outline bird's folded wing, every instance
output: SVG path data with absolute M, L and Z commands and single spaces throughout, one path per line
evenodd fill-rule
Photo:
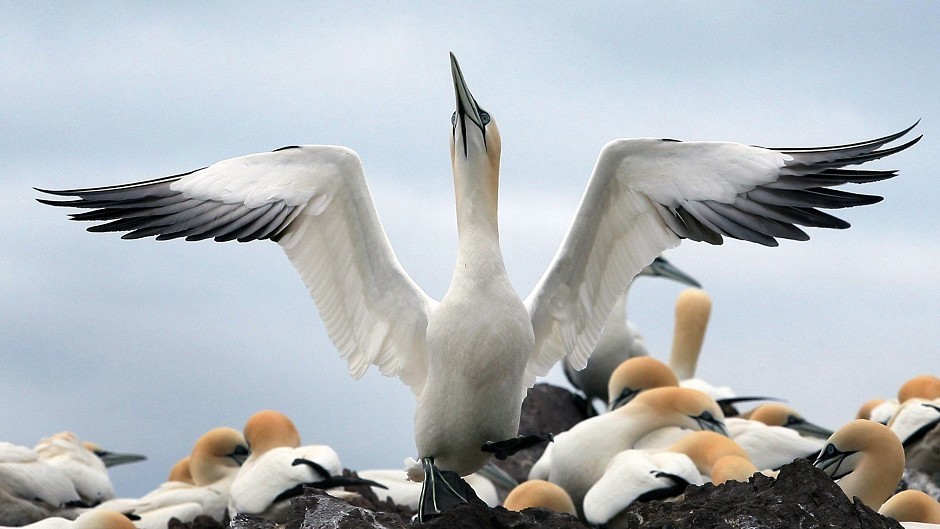
M 566 355 L 575 369 L 583 368 L 615 302 L 639 271 L 665 250 L 678 245 L 682 237 L 720 245 L 724 236 L 775 246 L 778 238 L 805 240 L 809 237 L 795 225 L 829 228 L 847 228 L 849 223 L 816 209 L 849 207 L 879 202 L 881 198 L 831 189 L 832 185 L 878 181 L 897 175 L 892 170 L 843 169 L 902 151 L 918 141 L 919 137 L 900 146 L 881 149 L 884 145 L 905 135 L 912 128 L 875 140 L 830 147 L 794 149 L 773 149 L 730 143 L 642 139 L 615 140 L 607 144 L 601 152 L 573 222 L 549 268 L 525 301 L 534 327 L 536 347 L 527 367 L 527 380 L 530 384 Z
M 182 238 L 189 240 L 246 241 L 269 238 L 280 244 L 310 290 L 330 336 L 354 376 L 361 377 L 369 365 L 377 365 L 384 375 L 397 375 L 417 392 L 426 376 L 427 362 L 424 338 L 428 312 L 434 303 L 406 274 L 394 254 L 374 208 L 358 156 L 348 148 L 332 146 L 301 146 L 229 159 L 189 173 L 144 182 L 108 187 L 44 192 L 62 196 L 77 196 L 77 200 L 39 202 L 60 206 L 89 208 L 93 211 L 71 215 L 74 220 L 105 222 L 90 227 L 88 231 L 125 231 L 123 238 L 155 237 L 159 240 Z

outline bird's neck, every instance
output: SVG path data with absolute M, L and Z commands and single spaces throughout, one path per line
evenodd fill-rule
M 458 238 L 458 257 L 455 274 L 461 274 L 466 272 L 493 273 L 492 265 L 496 265 L 505 274 L 499 243 L 497 215 L 497 204 L 498 168 L 494 167 L 485 159 L 476 159 L 471 158 L 456 162 L 454 168 Z

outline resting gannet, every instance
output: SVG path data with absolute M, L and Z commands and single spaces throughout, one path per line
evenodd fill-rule
M 893 494 L 903 474 L 904 464 L 904 453 L 899 439 L 888 427 L 870 420 L 856 419 L 840 427 L 830 438 L 814 464 L 835 480 L 850 499 L 856 496 L 869 508 L 876 510 Z
M 74 520 L 58 517 L 49 518 L 24 526 L 15 526 L 21 529 L 137 529 L 128 517 L 122 514 L 112 511 L 94 509 L 82 513 Z M 0 529 L 12 529 L 3 525 Z
M 575 388 L 583 392 L 591 406 L 595 398 L 609 404 L 611 397 L 608 393 L 608 383 L 613 372 L 623 361 L 635 357 L 649 355 L 642 338 L 635 328 L 627 319 L 626 309 L 628 290 L 617 300 L 590 356 L 587 364 L 582 370 L 576 370 L 568 359 L 563 361 L 563 369 L 567 378 Z M 684 284 L 699 287 L 699 283 L 677 268 L 664 258 L 658 256 L 653 262 L 642 270 L 636 277 L 661 277 L 671 279 Z
M 170 518 L 174 517 L 185 523 L 200 515 L 206 515 L 220 523 L 225 516 L 229 498 L 229 489 L 240 466 L 248 456 L 248 446 L 241 432 L 227 427 L 219 427 L 206 432 L 195 442 L 190 457 L 189 464 L 193 484 L 176 481 L 169 481 L 139 499 L 117 499 L 103 502 L 97 508 L 117 511 L 138 516 L 135 525 L 140 529 L 165 529 Z
M 66 515 L 63 509 L 84 506 L 79 495 L 70 479 L 58 469 L 40 459 L 34 450 L 6 442 L 0 442 L 0 525 L 25 525 L 49 517 Z M 74 519 L 75 513 L 68 516 Z
M 185 456 L 176 462 L 171 469 L 168 475 L 167 481 L 194 484 L 192 474 L 189 466 L 190 456 Z
M 359 478 L 382 485 L 380 487 L 372 486 L 372 490 L 380 500 L 390 500 L 397 504 L 417 511 L 423 483 L 409 480 L 406 471 L 402 469 L 370 469 L 368 470 L 357 470 L 356 474 Z M 473 473 L 462 477 L 474 491 L 478 498 L 491 507 L 499 506 L 499 497 L 496 487 L 492 481 L 478 473 Z
M 832 431 L 810 422 L 794 409 L 787 405 L 775 402 L 763 404 L 750 411 L 745 418 L 773 426 L 779 426 L 789 428 L 805 436 L 826 439 L 832 435 Z
M 757 470 L 749 461 L 744 450 L 728 437 L 712 431 L 695 431 L 665 449 L 653 450 L 626 450 L 613 457 L 601 477 L 586 493 L 583 503 L 584 519 L 592 524 L 615 528 L 628 526 L 620 515 L 633 501 L 646 501 L 678 496 L 691 484 L 700 485 L 710 480 L 717 471 L 722 482 L 730 479 L 745 480 Z
M 575 369 L 583 368 L 615 303 L 643 268 L 685 238 L 717 244 L 727 236 L 774 247 L 779 238 L 806 240 L 809 236 L 795 225 L 844 229 L 850 224 L 818 210 L 873 204 L 881 198 L 829 189 L 848 182 L 865 183 L 894 177 L 897 171 L 844 169 L 905 150 L 920 139 L 882 149 L 911 130 L 864 142 L 821 148 L 768 148 L 721 142 L 686 142 L 650 138 L 613 140 L 602 148 L 572 224 L 546 272 L 524 301 L 512 288 L 498 243 L 497 198 L 501 142 L 495 119 L 472 97 L 453 53 L 451 67 L 457 107 L 451 119 L 450 149 L 456 198 L 458 252 L 451 285 L 440 303 L 429 296 L 407 275 L 396 258 L 373 205 L 358 155 L 346 147 L 319 145 L 294 146 L 225 160 L 187 173 L 127 185 L 44 192 L 78 199 L 41 203 L 93 209 L 72 219 L 104 222 L 90 231 L 126 231 L 122 238 L 250 240 L 271 239 L 280 244 L 312 294 L 328 334 L 356 378 L 374 364 L 384 375 L 398 375 L 416 396 L 415 443 L 430 483 L 442 484 L 437 468 L 465 475 L 482 467 L 492 455 L 480 445 L 516 437 L 525 389 L 567 355 Z M 432 488 L 432 504 L 451 487 Z M 429 504 L 423 513 L 439 509 Z
M 94 444 L 81 441 L 73 432 L 60 432 L 42 440 L 33 448 L 39 459 L 53 466 L 70 479 L 81 499 L 87 506 L 93 506 L 110 499 L 114 498 L 114 490 L 106 467 L 142 460 L 146 457 L 135 454 L 124 454 L 106 451 Z
M 675 387 L 647 389 L 625 405 L 608 413 L 590 418 L 555 436 L 554 441 L 530 471 L 530 479 L 541 478 L 557 484 L 568 492 L 579 511 L 585 494 L 603 474 L 610 460 L 618 453 L 633 448 L 637 440 L 656 429 L 672 426 L 679 426 L 693 430 L 706 429 L 725 433 L 722 414 L 717 404 L 708 396 L 695 390 Z
M 931 476 L 936 480 L 940 475 L 940 398 L 929 400 L 918 398 L 909 398 L 898 409 L 888 426 L 901 439 L 905 454 L 905 464 L 906 468 L 924 473 Z
M 281 523 L 286 521 L 289 510 L 289 500 L 302 494 L 305 486 L 328 489 L 349 484 L 375 484 L 371 482 L 354 481 L 342 477 L 343 467 L 337 452 L 327 445 L 301 445 L 300 435 L 292 420 L 282 413 L 272 410 L 263 410 L 252 415 L 245 424 L 243 434 L 252 451 L 239 470 L 231 484 L 228 508 L 230 514 L 243 513 L 261 517 Z
M 928 400 L 940 399 L 940 378 L 932 375 L 918 375 L 905 382 L 898 390 L 898 401 L 902 404 L 913 398 L 918 398 Z

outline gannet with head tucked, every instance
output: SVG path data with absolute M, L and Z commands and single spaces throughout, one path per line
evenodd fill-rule
M 695 390 L 675 387 L 663 387 L 646 390 L 625 405 L 608 413 L 590 418 L 555 436 L 554 441 L 530 471 L 530 478 L 546 479 L 566 489 L 579 511 L 585 494 L 603 474 L 610 460 L 618 453 L 633 448 L 637 440 L 660 427 L 678 426 L 694 430 L 706 429 L 725 433 L 722 414 L 717 404 L 708 396 Z
M 289 500 L 302 494 L 305 486 L 328 489 L 353 483 L 342 477 L 343 467 L 335 450 L 326 445 L 301 445 L 300 435 L 292 420 L 282 413 L 272 410 L 263 410 L 252 415 L 245 424 L 243 433 L 251 451 L 231 484 L 228 508 L 230 514 L 243 513 L 261 517 L 281 523 L 286 521 L 289 510 Z
M 502 504 L 507 510 L 520 511 L 529 508 L 544 508 L 555 512 L 564 513 L 576 516 L 576 512 L 573 502 L 565 490 L 553 483 L 543 480 L 535 480 L 524 481 L 512 489 Z
M 15 526 L 21 529 L 138 529 L 128 517 L 122 514 L 112 511 L 94 509 L 82 513 L 73 520 L 59 517 L 48 518 L 25 526 Z M 0 529 L 13 529 L 3 525 Z
M 357 154 L 348 148 L 322 145 L 297 146 L 225 160 L 191 172 L 139 183 L 46 193 L 78 199 L 43 203 L 95 210 L 72 216 L 75 220 L 106 221 L 91 231 L 126 231 L 125 238 L 250 240 L 271 239 L 280 244 L 311 292 L 330 337 L 356 378 L 373 364 L 385 375 L 398 375 L 416 394 L 415 442 L 431 483 L 442 482 L 433 472 L 438 468 L 464 475 L 477 470 L 491 457 L 480 445 L 516 436 L 525 389 L 567 355 L 576 369 L 584 366 L 616 301 L 643 268 L 683 238 L 718 244 L 727 236 L 773 246 L 779 238 L 806 240 L 809 236 L 795 225 L 845 229 L 849 224 L 817 209 L 849 207 L 875 203 L 881 198 L 829 189 L 849 182 L 862 183 L 892 178 L 896 171 L 844 169 L 902 151 L 918 141 L 882 148 L 911 129 L 873 140 L 831 147 L 775 149 L 721 142 L 686 142 L 650 138 L 613 140 L 602 148 L 573 222 L 547 271 L 524 301 L 513 291 L 500 252 L 497 222 L 497 195 L 501 142 L 494 118 L 477 103 L 469 90 L 455 58 L 450 55 L 456 100 L 450 139 L 459 243 L 452 283 L 440 303 L 426 295 L 403 270 L 378 219 Z
M 110 499 L 114 498 L 114 489 L 107 471 L 108 466 L 144 460 L 145 456 L 106 451 L 94 444 L 82 441 L 73 432 L 60 432 L 40 441 L 34 448 L 40 460 L 44 461 L 56 468 L 71 480 L 76 491 L 87 506 L 93 506 Z
M 879 514 L 892 518 L 901 523 L 903 527 L 912 529 L 922 527 L 926 529 L 930 527 L 940 528 L 940 501 L 920 490 L 905 490 L 895 494 L 884 503 L 878 510 Z
M 580 370 L 575 369 L 567 358 L 563 363 L 564 373 L 573 386 L 584 393 L 590 405 L 597 399 L 609 404 L 611 397 L 608 393 L 608 384 L 613 371 L 623 362 L 633 357 L 644 356 L 648 353 L 642 337 L 636 329 L 627 319 L 626 303 L 629 289 L 616 302 L 589 358 L 586 366 Z M 636 276 L 642 276 L 668 278 L 687 285 L 698 287 L 699 283 L 690 276 L 677 268 L 664 258 L 659 256 Z
M 667 365 L 652 357 L 635 357 L 624 361 L 614 369 L 609 378 L 607 394 L 609 395 L 608 410 L 613 410 L 624 405 L 637 396 L 640 392 L 657 387 L 679 387 L 679 382 L 673 371 Z
M 84 505 L 71 480 L 57 468 L 40 459 L 35 451 L 27 447 L 15 445 L 7 442 L 0 442 L 0 525 L 25 525 L 48 517 L 65 515 L 65 509 Z M 71 519 L 76 514 L 70 514 Z
M 115 499 L 100 504 L 97 508 L 117 511 L 138 516 L 135 525 L 140 529 L 165 529 L 170 518 L 176 518 L 185 523 L 192 521 L 197 515 L 207 515 L 220 523 L 225 516 L 228 504 L 230 487 L 241 465 L 248 456 L 249 448 L 241 432 L 228 427 L 220 427 L 210 430 L 198 438 L 193 447 L 189 461 L 190 472 L 193 480 L 192 484 L 176 481 L 167 482 L 139 499 Z
M 746 414 L 745 418 L 761 422 L 770 426 L 779 426 L 791 429 L 804 436 L 827 439 L 832 435 L 832 431 L 810 422 L 790 406 L 777 402 L 761 404 Z

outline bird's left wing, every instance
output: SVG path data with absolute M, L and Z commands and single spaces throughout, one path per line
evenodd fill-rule
M 615 302 L 642 269 L 665 250 L 677 246 L 682 238 L 719 244 L 725 236 L 775 247 L 777 238 L 804 240 L 810 238 L 795 225 L 829 228 L 847 228 L 849 224 L 816 208 L 840 208 L 875 203 L 882 198 L 830 189 L 841 184 L 872 182 L 896 176 L 896 171 L 842 168 L 870 161 L 901 151 L 919 141 L 919 137 L 905 144 L 882 149 L 884 145 L 905 135 L 912 127 L 896 134 L 865 142 L 821 148 L 773 149 L 730 143 L 642 139 L 615 140 L 607 144 L 601 152 L 573 222 L 549 268 L 525 301 L 535 332 L 536 346 L 527 366 L 527 382 L 532 383 L 566 355 L 575 369 L 583 369 Z
M 344 147 L 309 145 L 232 158 L 192 172 L 148 181 L 109 187 L 42 192 L 78 199 L 61 201 L 39 200 L 45 204 L 93 209 L 72 215 L 73 220 L 105 222 L 91 227 L 88 231 L 125 231 L 123 238 L 155 237 L 159 240 L 182 238 L 189 240 L 244 241 L 271 239 L 280 244 L 310 290 L 333 343 L 348 362 L 351 374 L 359 378 L 370 365 L 377 365 L 384 375 L 397 375 L 418 393 L 427 373 L 427 358 L 424 337 L 429 310 L 436 304 L 407 275 L 396 258 L 377 215 L 356 153 Z

